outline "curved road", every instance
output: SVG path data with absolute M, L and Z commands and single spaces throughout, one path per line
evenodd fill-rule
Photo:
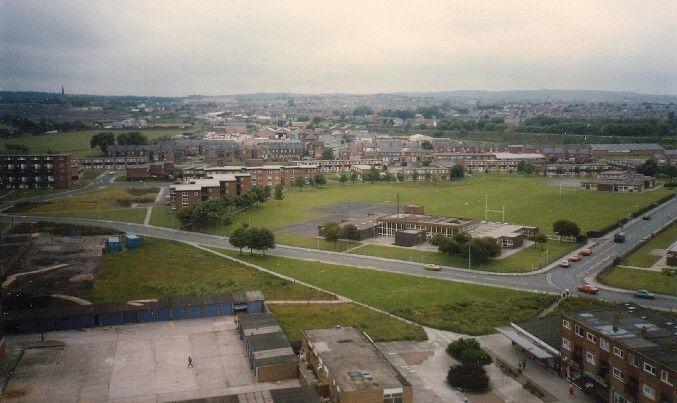
M 492 273 L 449 267 L 445 267 L 439 272 L 424 271 L 425 264 L 367 256 L 317 250 L 280 245 L 267 254 L 298 259 L 318 261 L 400 273 L 411 275 L 533 291 L 560 294 L 565 288 L 577 294 L 576 286 L 588 282 L 595 283 L 594 279 L 599 272 L 611 265 L 614 257 L 623 255 L 644 241 L 642 240 L 675 220 L 677 216 L 677 200 L 674 198 L 650 211 L 651 220 L 634 219 L 622 228 L 607 235 L 603 238 L 591 240 L 593 251 L 592 256 L 586 257 L 569 268 L 561 268 L 555 263 L 537 272 L 514 274 Z M 13 215 L 1 214 L 0 220 L 19 222 L 34 222 L 42 220 L 81 225 L 93 225 L 110 228 L 125 232 L 211 247 L 230 248 L 227 237 L 171 229 L 147 225 L 88 219 Z M 620 302 L 633 300 L 632 292 L 599 285 L 600 289 L 598 298 Z M 634 300 L 640 305 L 662 309 L 677 310 L 677 297 L 660 295 L 654 300 Z M 618 244 L 613 243 L 613 235 L 620 230 L 626 234 L 626 243 Z M 92 187 L 104 186 L 113 178 L 104 178 Z

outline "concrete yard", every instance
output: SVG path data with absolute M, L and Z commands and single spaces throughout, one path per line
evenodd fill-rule
M 5 390 L 3 401 L 18 402 L 52 401 L 67 402 L 85 401 L 138 402 L 155 402 L 228 395 L 264 396 L 267 390 L 299 386 L 298 379 L 276 383 L 256 383 L 245 354 L 244 347 L 238 335 L 233 317 L 214 318 L 151 323 L 90 329 L 86 331 L 64 331 L 45 334 L 45 340 L 51 342 L 47 348 L 27 348 Z M 6 343 L 40 342 L 40 335 L 6 336 Z M 188 368 L 188 356 L 192 356 L 194 368 Z

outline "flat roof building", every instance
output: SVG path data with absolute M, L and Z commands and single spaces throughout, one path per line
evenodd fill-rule
M 643 175 L 628 171 L 608 171 L 600 173 L 598 178 L 581 181 L 581 185 L 583 189 L 589 190 L 636 193 L 655 187 L 656 183 L 654 177 Z
M 332 402 L 397 403 L 401 402 L 408 403 L 413 402 L 413 392 L 411 384 L 404 377 L 387 359 L 385 355 L 376 347 L 372 341 L 359 327 L 337 327 L 335 328 L 303 330 L 301 334 L 301 356 L 316 378 L 312 381 L 301 379 L 302 384 L 316 383 L 318 394 Z

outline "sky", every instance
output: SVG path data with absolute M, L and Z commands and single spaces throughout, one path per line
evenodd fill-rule
M 0 90 L 60 91 L 62 83 L 70 94 L 186 96 L 190 94 L 217 95 L 263 92 L 330 93 L 426 92 L 430 91 L 548 89 L 629 91 L 654 94 L 677 95 L 677 1 L 645 0 L 527 1 L 452 0 L 430 1 L 320 1 L 171 1 L 126 1 L 74 0 L 66 1 L 0 0 Z

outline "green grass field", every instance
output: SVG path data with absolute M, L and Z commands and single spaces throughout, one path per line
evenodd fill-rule
M 599 278 L 600 282 L 607 285 L 619 288 L 632 290 L 645 289 L 656 293 L 670 295 L 677 295 L 677 275 L 669 276 L 660 272 L 620 267 L 614 267 Z
M 281 304 L 268 305 L 269 309 L 275 316 L 289 341 L 299 341 L 301 331 L 306 329 L 327 328 L 338 326 L 360 326 L 375 342 L 383 342 L 409 340 L 423 341 L 428 339 L 421 326 L 412 325 L 386 315 L 352 303 L 343 304 L 291 304 L 287 305 Z
M 615 304 L 611 302 L 603 301 L 598 299 L 580 296 L 573 296 L 563 300 L 549 315 L 558 315 L 564 313 L 568 313 L 579 312 L 585 310 L 598 310 L 613 307 Z
M 145 135 L 150 141 L 160 137 L 181 134 L 186 130 L 168 129 L 126 129 L 122 130 L 102 129 L 96 130 L 89 130 L 34 136 L 6 139 L 0 139 L 0 149 L 6 144 L 18 144 L 27 146 L 30 153 L 69 153 L 74 157 L 84 157 L 100 155 L 101 153 L 99 149 L 90 147 L 90 139 L 95 134 L 103 132 L 112 132 L 116 134 L 134 131 L 139 131 Z
M 498 272 L 527 272 L 536 270 L 565 255 L 580 246 L 575 243 L 559 242 L 550 240 L 547 248 L 538 246 L 532 246 L 525 249 L 503 259 L 490 261 L 479 265 L 470 262 L 470 268 L 476 270 Z M 468 258 L 461 256 L 450 256 L 437 252 L 416 250 L 411 248 L 393 247 L 377 245 L 364 245 L 351 251 L 350 253 L 373 256 L 431 264 L 444 265 L 464 268 L 468 268 Z
M 94 302 L 117 302 L 138 299 L 170 297 L 180 295 L 193 295 L 227 293 L 236 291 L 255 290 L 262 291 L 266 299 L 299 300 L 321 300 L 334 299 L 331 295 L 284 280 L 231 261 L 191 246 L 176 242 L 151 238 L 142 238 L 142 248 L 135 250 L 125 250 L 120 253 L 105 253 L 96 274 L 91 296 Z
M 532 317 L 556 300 L 556 296 L 470 284 L 425 278 L 353 267 L 290 259 L 281 257 L 243 254 L 228 250 L 219 250 L 223 253 L 230 254 L 244 260 L 375 307 L 427 326 L 474 335 L 490 333 L 497 326 Z
M 677 240 L 677 224 L 674 223 L 629 255 L 622 259 L 621 265 L 644 267 L 650 267 L 660 259 L 660 257 L 651 255 L 650 252 L 655 249 L 667 249 L 671 244 Z

